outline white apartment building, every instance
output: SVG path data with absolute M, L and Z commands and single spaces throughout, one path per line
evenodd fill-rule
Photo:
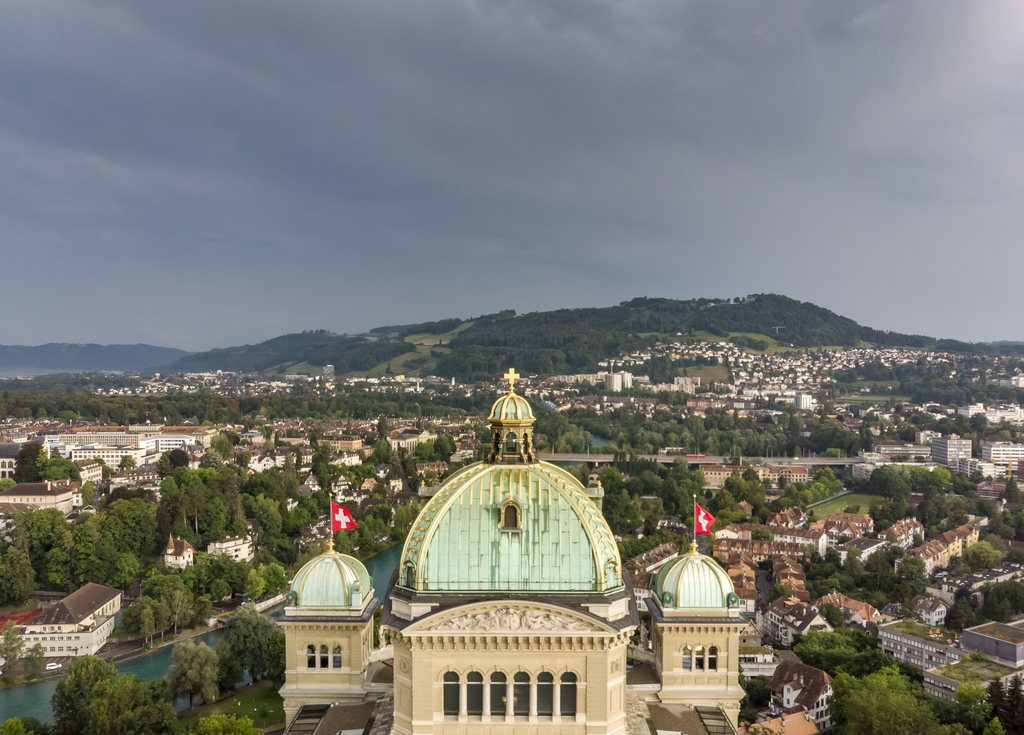
M 26 624 L 23 629 L 23 639 L 26 650 L 39 643 L 47 657 L 81 656 L 94 654 L 102 648 L 114 627 L 115 617 L 121 608 L 122 591 L 93 583 L 89 583 L 56 604 L 46 609 L 38 616 Z
M 794 399 L 794 405 L 797 410 L 813 410 L 814 400 L 812 396 L 805 394 L 797 394 Z
M 165 547 L 163 558 L 165 565 L 183 569 L 194 564 L 194 549 L 189 542 L 183 539 L 176 539 L 169 535 L 168 545 Z
M 230 556 L 236 561 L 251 562 L 254 557 L 252 547 L 248 540 L 240 537 L 229 537 L 221 540 L 209 543 L 207 551 L 208 554 L 222 554 Z
M 75 494 L 78 498 L 78 505 L 81 505 L 81 490 L 80 485 L 68 481 L 58 482 L 47 481 L 34 483 L 20 483 L 0 494 L 0 504 L 20 504 L 39 509 L 48 508 L 56 508 L 66 515 L 70 513 L 75 505 Z
M 977 414 L 985 413 L 985 407 L 983 403 L 977 403 L 958 407 L 957 410 L 958 415 L 969 417 L 972 417 Z
M 958 474 L 969 475 L 980 472 L 983 477 L 990 477 L 994 478 L 1006 476 L 1008 467 L 1006 463 L 999 464 L 978 459 L 961 459 L 954 465 L 950 465 L 950 470 Z
M 1008 462 L 1015 462 L 1024 459 L 1024 444 L 1017 444 L 1001 440 L 983 440 L 981 443 L 982 459 L 995 463 L 1000 463 L 1005 465 Z
M 971 459 L 972 444 L 971 440 L 962 438 L 955 434 L 948 437 L 936 437 L 931 440 L 931 459 L 935 462 L 950 468 L 956 467 L 959 460 L 967 460 Z
M 630 373 L 618 373 L 610 372 L 605 375 L 605 389 L 612 392 L 618 392 L 632 388 L 633 382 L 633 375 Z
M 137 465 L 144 464 L 148 461 L 157 459 L 157 455 L 154 451 L 138 447 L 94 445 L 69 447 L 68 458 L 73 461 L 101 459 L 108 466 L 117 467 L 124 457 L 131 457 Z

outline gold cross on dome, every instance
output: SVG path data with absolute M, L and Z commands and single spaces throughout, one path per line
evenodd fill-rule
M 510 368 L 510 369 L 503 377 L 508 380 L 510 392 L 514 389 L 514 381 L 522 376 L 517 374 L 514 368 Z

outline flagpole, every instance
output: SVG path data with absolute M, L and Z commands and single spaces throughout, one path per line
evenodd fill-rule
M 694 526 L 694 531 L 693 538 L 692 547 L 691 551 L 696 551 L 697 544 L 696 540 L 697 532 L 697 511 L 696 496 L 694 493 L 692 496 L 693 500 Z

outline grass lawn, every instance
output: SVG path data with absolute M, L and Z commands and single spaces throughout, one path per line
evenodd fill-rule
M 259 728 L 284 721 L 283 699 L 275 690 L 271 681 L 265 680 L 255 684 L 236 689 L 229 695 L 211 704 L 197 706 L 192 710 L 184 710 L 179 717 L 181 724 L 186 728 L 195 726 L 199 718 L 215 714 L 230 714 L 249 717 Z
M 693 366 L 685 368 L 686 375 L 690 377 L 700 377 L 702 385 L 711 383 L 716 381 L 720 382 L 724 382 L 728 380 L 728 368 L 724 365 L 718 365 L 714 366 Z
M 470 327 L 474 322 L 471 321 L 460 324 L 456 329 L 443 334 L 435 334 L 425 333 L 406 336 L 405 341 L 413 344 L 430 346 L 437 345 L 439 341 L 447 342 L 454 338 L 460 332 Z
M 866 513 L 870 505 L 872 499 L 877 496 L 862 494 L 855 494 L 842 495 L 841 497 L 830 499 L 820 505 L 816 505 L 812 509 L 815 513 L 815 517 L 820 520 L 833 513 L 840 512 L 845 508 L 852 505 L 857 505 L 861 506 L 861 512 Z
M 884 403 L 891 399 L 897 402 L 909 402 L 910 398 L 906 396 L 885 393 L 887 394 L 854 394 L 842 396 L 838 401 L 844 403 Z

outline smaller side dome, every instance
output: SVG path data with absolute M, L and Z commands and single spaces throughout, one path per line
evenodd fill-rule
M 358 560 L 350 556 L 330 551 L 315 558 L 303 566 L 296 575 L 292 583 L 288 597 L 298 608 L 361 610 L 372 593 L 372 581 L 365 566 Z
M 654 584 L 656 598 L 661 608 L 667 611 L 691 612 L 702 611 L 725 611 L 738 602 L 732 582 L 727 573 L 715 561 L 693 550 L 689 553 L 678 557 L 662 567 L 659 571 Z

